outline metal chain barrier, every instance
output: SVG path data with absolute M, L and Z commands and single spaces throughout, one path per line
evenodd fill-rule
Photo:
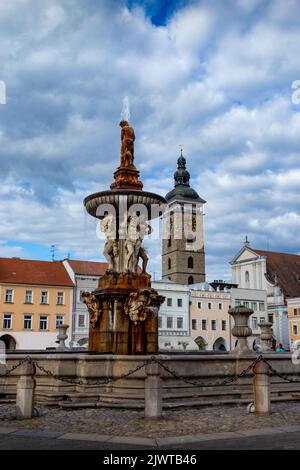
M 114 379 L 110 378 L 106 378 L 87 382 L 81 379 L 69 379 L 65 377 L 60 376 L 46 369 L 35 361 L 34 362 L 36 366 L 40 371 L 53 378 L 57 380 L 61 380 L 61 381 L 75 385 L 106 385 L 118 379 L 123 379 L 128 377 L 132 375 L 139 370 L 140 370 L 145 367 L 148 363 L 146 362 L 141 365 L 139 365 L 135 368 L 134 369 L 130 369 L 126 374 L 121 375 L 121 376 Z
M 30 356 L 27 356 L 17 364 L 2 374 L 0 376 L 1 377 L 9 376 L 12 372 L 25 363 L 29 362 L 35 365 L 37 369 L 38 369 L 46 375 L 53 378 L 70 384 L 77 385 L 106 385 L 114 380 L 127 378 L 145 367 L 148 363 L 147 361 L 141 365 L 139 365 L 133 369 L 131 369 L 126 373 L 114 379 L 112 378 L 106 378 L 87 382 L 87 381 L 80 379 L 72 379 L 55 374 L 51 371 L 40 365 L 37 361 L 33 360 Z
M 151 361 L 157 363 L 167 372 L 173 376 L 173 377 L 186 383 L 198 387 L 210 387 L 227 385 L 236 381 L 240 378 L 248 374 L 256 364 L 262 360 L 262 355 L 260 355 L 245 369 L 241 373 L 231 377 L 225 379 L 220 381 L 201 383 L 186 378 L 177 374 L 167 366 L 163 362 L 159 360 L 154 356 L 151 357 Z
M 285 381 L 286 381 L 290 383 L 300 383 L 300 380 L 298 379 L 289 378 L 283 374 L 282 374 L 275 370 L 272 366 L 265 358 L 261 357 L 261 360 L 269 367 L 270 373 L 271 371 L 273 375 L 277 376 Z
M 11 373 L 22 365 L 27 362 L 32 363 L 34 362 L 30 356 L 26 356 L 25 358 L 15 365 L 13 366 L 8 370 L 4 373 L 0 373 L 0 377 L 6 377 L 10 375 Z
M 289 378 L 275 370 L 269 362 L 260 354 L 251 364 L 240 373 L 224 379 L 213 382 L 201 382 L 190 379 L 178 374 L 154 356 L 150 357 L 150 363 L 158 363 L 164 370 L 175 378 L 195 387 L 211 387 L 228 385 L 247 375 L 258 362 L 262 361 L 267 364 L 271 373 L 276 376 L 290 383 L 300 383 L 300 379 Z M 38 369 L 46 375 L 60 381 L 74 385 L 106 385 L 118 379 L 124 379 L 129 377 L 145 367 L 149 362 L 146 362 L 138 366 L 117 378 L 107 378 L 90 381 L 79 379 L 72 379 L 55 374 L 51 371 L 40 365 L 37 361 L 33 360 L 30 356 L 26 356 L 25 358 L 5 372 L 6 373 L 0 373 L 0 377 L 6 377 L 26 362 L 33 363 L 36 367 Z

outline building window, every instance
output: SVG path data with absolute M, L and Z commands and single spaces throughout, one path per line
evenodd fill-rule
M 162 318 L 160 315 L 158 318 L 158 328 L 162 328 Z
M 212 330 L 216 330 L 216 320 L 212 320 L 211 323 L 211 328 Z
M 5 303 L 13 303 L 13 289 L 6 289 L 5 294 Z
M 173 328 L 173 317 L 167 317 L 167 328 Z
M 168 247 L 171 247 L 171 242 L 172 244 L 171 240 L 171 236 L 168 240 Z
M 268 314 L 268 322 L 269 322 L 273 324 L 273 314 Z
M 189 268 L 193 269 L 194 265 L 193 261 L 193 257 L 188 257 L 188 268 Z
M 82 294 L 85 292 L 90 292 L 88 290 L 84 291 L 86 290 L 80 290 L 79 295 L 79 299 L 77 299 L 81 302 L 83 302 Z
M 255 302 L 251 302 L 251 309 L 255 311 L 257 311 L 257 303 Z
M 47 330 L 48 328 L 48 317 L 45 315 L 40 315 L 39 329 L 42 330 Z
M 182 299 L 178 298 L 177 301 L 177 305 L 178 307 L 182 307 Z
M 264 311 L 265 310 L 265 306 L 264 302 L 260 302 L 259 305 L 259 311 Z
M 257 329 L 258 326 L 257 321 L 257 317 L 252 317 L 252 329 Z
M 298 326 L 294 324 L 293 327 L 293 335 L 298 335 Z
M 48 291 L 41 291 L 41 304 L 48 304 Z
M 170 271 L 171 267 L 171 260 L 172 259 L 168 258 L 168 268 Z
M 11 329 L 12 327 L 12 315 L 7 313 L 8 314 L 4 314 L 3 321 L 3 329 Z
M 219 310 L 222 310 L 223 308 L 223 304 L 221 303 L 219 303 Z
M 198 302 L 198 309 L 201 309 L 202 307 L 202 303 L 200 302 Z
M 300 313 L 300 308 L 294 308 L 294 315 L 299 315 Z
M 183 327 L 183 317 L 177 317 L 177 327 L 178 329 L 182 329 Z
M 249 308 L 249 302 L 248 301 L 244 301 L 243 303 L 244 307 Z
M 33 302 L 33 291 L 31 290 L 26 290 L 25 293 L 25 303 L 28 304 L 32 304 Z
M 208 309 L 212 309 L 212 303 L 210 302 L 208 302 Z
M 64 316 L 62 315 L 56 315 L 56 328 L 57 328 L 62 325 L 64 324 Z
M 85 327 L 85 315 L 83 314 L 79 314 L 78 317 L 78 327 L 82 327 L 81 328 Z
M 202 320 L 202 330 L 207 330 L 207 320 Z
M 192 329 L 195 330 L 197 329 L 197 320 L 196 319 L 192 319 Z
M 225 331 L 226 331 L 226 320 L 222 320 L 222 330 Z
M 245 274 L 245 284 L 246 288 L 249 288 L 250 286 L 250 278 L 249 271 L 246 271 Z
M 260 317 L 259 319 L 260 323 L 265 323 L 265 317 Z
M 62 292 L 58 292 L 57 295 L 57 305 L 63 305 L 64 303 L 64 292 L 60 291 Z
M 172 306 L 172 298 L 167 298 L 167 306 L 170 307 Z
M 190 284 L 194 284 L 194 280 L 193 276 L 189 276 L 188 278 L 188 282 L 189 286 Z
M 24 329 L 32 329 L 32 316 L 30 315 L 24 315 Z

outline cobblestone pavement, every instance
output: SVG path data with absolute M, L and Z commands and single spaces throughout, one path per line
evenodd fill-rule
M 203 433 L 213 433 L 238 431 L 267 427 L 300 425 L 300 403 L 296 402 L 272 404 L 273 413 L 266 416 L 246 413 L 246 406 L 197 408 L 165 411 L 162 418 L 156 420 L 145 419 L 142 411 L 133 411 L 109 409 L 94 409 L 66 410 L 55 408 L 38 407 L 40 416 L 27 420 L 15 420 L 15 406 L 0 404 L 0 427 L 9 427 L 26 428 L 59 432 L 99 433 L 116 436 L 164 437 Z

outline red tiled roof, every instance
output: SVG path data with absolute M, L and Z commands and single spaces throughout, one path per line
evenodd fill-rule
M 88 275 L 103 276 L 105 273 L 107 269 L 108 265 L 108 263 L 104 262 L 82 261 L 78 260 L 67 260 L 71 267 L 75 273 L 76 274 Z
M 275 278 L 277 275 L 277 283 L 283 292 L 285 297 L 296 297 L 300 296 L 300 273 L 300 255 L 276 252 L 259 250 L 252 248 L 250 249 L 261 256 L 265 256 L 267 259 L 267 275 L 271 282 L 275 284 Z
M 0 282 L 6 283 L 17 284 L 45 285 L 50 286 L 60 286 L 73 287 L 73 283 L 64 266 L 61 261 L 43 261 L 15 258 L 0 258 Z

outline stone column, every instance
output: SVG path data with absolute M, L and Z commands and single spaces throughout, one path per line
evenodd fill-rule
M 16 414 L 17 418 L 22 419 L 27 419 L 33 417 L 34 404 L 34 394 L 35 390 L 36 382 L 34 377 L 36 372 L 36 368 L 34 364 L 30 362 L 25 362 L 20 368 L 20 377 L 17 384 L 16 405 Z
M 145 382 L 145 418 L 156 418 L 161 417 L 162 413 L 162 397 L 161 382 L 159 370 L 159 364 L 155 363 L 151 363 L 146 366 L 147 379 L 146 377 Z
M 58 333 L 57 337 L 58 341 L 58 345 L 56 349 L 56 350 L 60 351 L 64 351 L 68 350 L 67 345 L 66 347 L 65 342 L 68 337 L 67 332 L 68 327 L 69 329 L 69 325 L 65 324 L 63 324 L 58 327 Z
M 270 322 L 262 322 L 258 324 L 258 325 L 261 331 L 260 336 L 260 351 L 263 352 L 268 352 L 272 351 L 272 337 L 273 339 L 272 323 Z
M 270 382 L 269 369 L 268 365 L 261 361 L 256 363 L 253 369 L 254 378 L 253 379 L 254 393 L 254 397 L 255 413 L 271 413 L 270 390 Z
M 249 317 L 253 314 L 253 310 L 249 308 L 242 306 L 230 308 L 228 312 L 234 319 L 234 326 L 232 329 L 232 334 L 238 339 L 237 344 L 232 353 L 239 355 L 248 354 L 254 354 L 253 350 L 249 348 L 247 338 L 252 335 L 252 331 L 248 324 Z

